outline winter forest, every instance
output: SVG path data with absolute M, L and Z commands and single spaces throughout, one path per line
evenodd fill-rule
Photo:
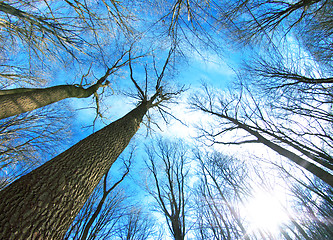
M 43 239 L 180 240 L 297 240 L 333 240 L 333 0 L 131 0 L 14 0 L 0 2 L 0 240 Z

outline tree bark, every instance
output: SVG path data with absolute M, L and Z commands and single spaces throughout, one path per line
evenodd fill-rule
M 120 119 L 82 140 L 67 150 L 46 163 L 40 167 L 19 179 L 0 192 L 0 239 L 62 239 L 70 225 L 103 176 L 126 147 L 138 129 L 143 117 L 151 105 L 151 102 L 144 102 Z
M 113 185 L 109 190 L 106 190 L 107 181 L 107 177 L 109 170 L 107 172 L 104 177 L 103 192 L 102 198 L 101 198 L 95 211 L 89 220 L 84 228 L 82 236 L 80 240 L 86 240 L 88 236 L 89 231 L 94 222 L 101 211 L 105 201 L 110 192 L 120 183 L 121 183 L 129 172 L 129 167 L 127 170 L 120 180 Z
M 173 236 L 175 240 L 184 240 L 184 235 L 181 229 L 182 227 L 180 222 L 178 221 L 180 220 L 175 219 L 171 219 L 171 223 L 173 231 Z
M 0 119 L 2 119 L 19 114 L 33 110 L 59 101 L 68 98 L 85 98 L 90 96 L 97 91 L 99 87 L 103 86 L 102 80 L 97 82 L 97 83 L 86 89 L 77 86 L 71 85 L 61 85 L 47 88 L 35 89 L 23 88 L 8 90 L 4 90 L 0 91 Z

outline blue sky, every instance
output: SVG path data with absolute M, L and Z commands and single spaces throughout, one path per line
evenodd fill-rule
M 174 139 L 181 138 L 183 142 L 187 142 L 191 148 L 194 143 L 193 137 L 197 137 L 197 132 L 195 126 L 201 122 L 205 124 L 211 120 L 207 115 L 190 109 L 187 103 L 190 96 L 197 91 L 202 89 L 202 83 L 206 83 L 215 88 L 227 91 L 235 77 L 235 71 L 228 65 L 232 65 L 224 60 L 218 58 L 212 54 L 206 56 L 212 61 L 207 61 L 201 58 L 197 55 L 193 54 L 189 63 L 178 76 L 177 80 L 188 85 L 189 89 L 180 97 L 178 105 L 172 105 L 171 110 L 173 114 L 187 124 L 186 126 L 175 120 L 171 120 L 169 124 L 165 124 L 162 119 L 155 114 L 157 122 L 159 122 L 162 131 L 154 127 L 157 136 L 162 136 L 165 138 Z M 122 186 L 126 188 L 128 192 L 135 194 L 135 198 L 140 197 L 140 202 L 146 205 L 147 209 L 151 210 L 154 203 L 153 199 L 145 192 L 143 188 L 146 177 L 146 173 L 144 161 L 146 157 L 144 150 L 145 144 L 151 138 L 146 136 L 146 127 L 142 124 L 140 129 L 131 143 L 137 145 L 137 149 L 132 170 L 129 177 L 124 181 Z M 108 118 L 107 122 L 113 121 L 124 115 L 136 106 L 132 100 L 121 94 L 115 94 L 105 99 L 105 105 L 110 107 L 105 114 Z M 91 99 L 74 99 L 69 102 L 73 109 L 80 109 L 76 111 L 77 119 L 75 126 L 85 126 L 90 125 L 96 115 L 93 109 L 81 109 L 90 104 L 94 104 Z M 240 158 L 249 158 L 249 154 L 270 155 L 268 149 L 257 148 L 249 145 L 239 146 L 222 146 L 217 145 L 213 147 L 225 153 L 233 154 L 237 153 Z M 119 162 L 112 167 L 110 176 L 114 180 L 121 177 L 119 169 L 121 163 Z M 92 129 L 79 129 L 76 127 L 77 131 L 74 132 L 77 139 L 87 136 Z M 165 217 L 155 211 L 155 215 L 160 223 L 158 224 L 165 224 Z M 96 130 L 104 126 L 99 121 L 95 129 Z M 167 232 L 164 239 L 172 239 Z M 126 73 L 124 80 L 130 82 Z M 125 156 L 129 150 L 124 150 Z M 155 113 L 153 108 L 150 112 Z M 192 183 L 196 178 L 191 179 Z
M 239 62 L 240 52 L 230 52 L 231 58 L 222 59 L 213 52 L 207 51 L 203 53 L 204 58 L 193 52 L 187 52 L 190 60 L 180 68 L 180 72 L 174 81 L 176 81 L 189 87 L 187 91 L 180 96 L 178 105 L 174 104 L 170 105 L 171 111 L 175 116 L 186 124 L 186 126 L 177 121 L 172 119 L 169 124 L 165 124 L 152 108 L 151 111 L 162 129 L 154 128 L 155 136 L 162 136 L 168 139 L 174 139 L 181 138 L 183 142 L 188 143 L 190 147 L 194 147 L 194 139 L 197 135 L 196 125 L 201 123 L 206 124 L 212 120 L 207 115 L 200 112 L 191 110 L 188 104 L 188 98 L 196 92 L 202 90 L 202 84 L 206 83 L 210 86 L 217 89 L 222 93 L 231 87 L 236 75 L 234 70 Z M 133 167 L 129 177 L 121 184 L 130 194 L 135 194 L 134 198 L 140 197 L 139 200 L 148 210 L 152 210 L 153 199 L 147 195 L 143 188 L 147 176 L 146 175 L 144 160 L 146 156 L 144 151 L 145 145 L 150 139 L 146 134 L 147 128 L 142 124 L 140 129 L 134 138 L 131 144 L 137 145 Z M 110 82 L 115 94 L 103 98 L 103 109 L 106 110 L 103 114 L 106 118 L 104 123 L 97 121 L 94 130 L 96 131 L 105 126 L 105 123 L 109 123 L 123 116 L 135 107 L 136 101 L 124 95 L 120 92 L 124 84 L 125 88 L 132 85 L 129 77 L 129 71 L 126 67 L 119 79 L 115 78 L 116 83 Z M 76 116 L 74 123 L 73 136 L 77 141 L 89 135 L 93 130 L 93 128 L 83 128 L 91 125 L 96 115 L 95 109 L 89 107 L 96 106 L 91 97 L 84 99 L 74 99 L 66 100 L 71 107 L 75 112 Z M 275 159 L 267 149 L 260 147 L 258 148 L 250 145 L 232 146 L 226 146 L 216 145 L 214 148 L 225 153 L 233 154 L 237 153 L 240 158 L 249 158 L 250 155 L 255 153 L 266 157 L 271 155 Z M 120 178 L 122 172 L 120 171 L 122 164 L 118 161 L 111 169 L 111 173 L 108 177 L 114 181 Z M 161 224 L 166 224 L 164 217 L 155 211 L 155 215 Z M 169 233 L 165 233 L 165 239 L 172 239 Z M 130 148 L 124 151 L 124 157 L 128 154 Z M 136 73 L 135 77 L 143 76 L 139 73 Z M 194 185 L 195 178 L 191 180 Z
M 188 90 L 180 96 L 178 105 L 170 105 L 171 113 L 186 124 L 186 126 L 172 119 L 169 124 L 165 124 L 154 109 L 150 110 L 161 129 L 154 127 L 155 135 L 170 139 L 179 138 L 190 144 L 194 144 L 197 133 L 195 126 L 200 123 L 209 125 L 211 120 L 208 116 L 200 112 L 189 109 L 188 100 L 194 93 L 202 89 L 202 83 L 206 83 L 211 87 L 216 89 L 223 95 L 229 87 L 233 87 L 233 82 L 241 60 L 245 60 L 251 54 L 245 50 L 234 50 L 226 45 L 221 47 L 224 53 L 220 55 L 209 48 L 198 46 L 200 54 L 184 41 L 181 45 L 184 49 L 185 58 L 179 60 L 177 69 L 178 73 L 171 82 L 187 86 Z M 75 114 L 72 124 L 72 135 L 71 144 L 73 144 L 121 117 L 134 108 L 138 102 L 123 94 L 123 90 L 135 89 L 129 78 L 129 70 L 126 65 L 116 76 L 110 76 L 110 87 L 107 93 L 101 96 L 101 110 L 105 119 L 98 119 L 94 127 L 91 126 L 96 116 L 95 103 L 92 97 L 81 99 L 70 99 L 64 100 Z M 65 68 L 59 63 L 52 65 L 53 59 L 34 63 L 39 66 L 45 64 L 50 66 L 38 69 L 50 80 L 49 85 L 66 84 L 78 84 L 83 74 L 88 72 L 90 64 L 84 61 L 72 65 L 69 60 Z M 131 175 L 123 184 L 131 193 L 135 192 L 143 202 L 146 195 L 140 186 L 140 180 L 145 181 L 143 160 L 144 156 L 144 143 L 150 140 L 146 136 L 146 127 L 142 123 L 141 128 L 134 138 L 132 143 L 138 145 L 135 161 Z M 149 49 L 151 43 L 155 48 L 163 49 L 155 52 L 159 69 L 163 64 L 163 60 L 169 50 L 170 36 L 162 33 L 163 28 L 169 21 L 170 16 L 159 22 L 160 26 L 155 26 L 156 35 L 152 34 L 143 36 L 141 42 L 141 51 L 136 48 L 138 53 Z M 213 148 L 232 154 L 236 153 L 243 158 L 250 159 L 255 155 L 274 161 L 279 161 L 280 157 L 260 145 L 223 146 L 218 145 Z M 91 85 L 105 73 L 105 65 L 103 69 L 101 58 L 92 63 L 92 70 L 86 78 Z M 134 76 L 141 85 L 144 79 L 143 63 L 150 63 L 146 60 L 138 60 L 138 64 L 134 65 Z M 134 22 L 136 27 L 143 28 L 162 14 L 158 12 L 147 16 L 138 16 L 142 18 L 149 18 L 142 22 Z M 117 59 L 116 53 L 120 48 L 107 48 L 106 58 L 111 62 Z M 125 39 L 109 34 L 110 44 L 106 47 L 110 47 L 115 43 L 121 46 Z M 113 181 L 120 173 L 118 169 L 122 165 L 118 161 L 112 168 Z M 199 42 L 194 35 L 190 35 L 189 40 L 195 43 Z M 290 43 L 295 44 L 293 40 L 288 39 L 286 46 Z M 27 55 L 21 54 L 22 59 L 27 59 Z M 165 39 L 157 38 L 160 33 Z M 186 23 L 187 15 L 185 10 L 184 17 Z M 216 31 L 212 36 L 218 38 Z M 21 58 L 17 60 L 24 62 Z M 103 38 L 107 37 L 102 33 Z M 153 39 L 154 43 L 149 42 Z M 127 149 L 124 154 L 128 153 Z
M 190 109 L 187 103 L 190 96 L 202 87 L 202 83 L 206 83 L 217 88 L 227 88 L 233 80 L 235 73 L 225 60 L 222 60 L 213 53 L 205 52 L 205 58 L 210 60 L 202 59 L 197 53 L 190 53 L 189 59 L 191 59 L 181 70 L 176 80 L 190 88 L 179 97 L 179 104 L 171 104 L 171 112 L 182 121 L 188 125 L 186 126 L 175 120 L 171 120 L 168 125 L 159 117 L 153 109 L 149 110 L 154 114 L 157 121 L 162 129 L 162 131 L 155 127 L 153 128 L 157 135 L 172 139 L 182 138 L 182 141 L 193 145 L 193 139 L 191 138 L 196 136 L 195 124 L 202 121 L 205 122 L 208 116 L 194 111 Z M 130 193 L 135 193 L 135 198 L 141 196 L 143 204 L 149 201 L 153 201 L 142 188 L 146 177 L 144 160 L 145 156 L 144 147 L 144 143 L 148 141 L 150 137 L 146 138 L 146 127 L 142 124 L 140 130 L 133 139 L 132 144 L 138 145 L 132 171 L 130 172 L 130 176 L 123 182 L 122 186 L 126 188 Z M 79 140 L 89 135 L 93 129 L 91 128 L 81 128 L 91 125 L 96 115 L 95 109 L 89 108 L 95 105 L 91 97 L 90 98 L 66 100 L 71 107 L 75 112 L 76 117 L 74 123 L 73 139 Z M 123 116 L 135 107 L 136 102 L 116 90 L 120 89 L 122 84 L 117 83 L 115 89 L 115 94 L 107 97 L 103 98 L 103 107 L 108 110 L 103 114 L 106 118 L 105 122 L 109 123 Z M 120 177 L 121 171 L 117 170 L 123 165 L 119 162 L 111 168 L 111 175 L 112 181 Z M 122 82 L 126 81 L 125 86 L 132 85 L 129 78 L 129 73 L 128 68 L 123 73 L 123 77 L 119 80 Z M 95 131 L 106 125 L 97 120 Z M 165 223 L 164 217 L 156 212 L 156 216 L 159 218 L 160 224 Z M 123 152 L 126 157 L 128 149 Z M 166 239 L 169 239 L 169 234 L 166 234 Z M 146 206 L 149 210 L 151 207 L 151 203 L 150 206 Z

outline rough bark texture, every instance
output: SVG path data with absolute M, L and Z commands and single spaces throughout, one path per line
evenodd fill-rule
M 86 201 L 105 173 L 111 166 L 128 144 L 138 129 L 144 115 L 148 111 L 147 103 L 143 103 L 123 117 L 97 132 L 84 139 L 69 149 L 54 158 L 40 167 L 19 179 L 0 192 L 0 239 L 13 239 L 17 240 L 22 239 L 62 239 L 70 225 Z
M 129 169 L 128 167 L 127 171 L 120 180 L 113 185 L 109 190 L 106 190 L 107 184 L 107 177 L 109 170 L 108 171 L 105 175 L 104 177 L 103 194 L 101 199 L 99 202 L 97 207 L 95 211 L 89 220 L 84 228 L 84 230 L 82 236 L 80 240 L 86 240 L 88 236 L 89 231 L 94 222 L 101 211 L 105 201 L 110 192 L 120 183 L 124 180 L 125 176 L 129 173 Z
M 0 119 L 6 118 L 12 116 L 29 111 L 42 107 L 61 100 L 74 97 L 79 98 L 83 98 L 91 96 L 103 84 L 98 83 L 86 89 L 72 85 L 63 85 L 57 86 L 41 89 L 21 89 L 5 90 L 1 91 L 0 96 Z

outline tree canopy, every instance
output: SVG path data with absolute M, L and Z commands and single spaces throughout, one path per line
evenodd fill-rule
M 333 0 L 266 1 L 238 0 L 227 1 L 207 0 L 165 0 L 135 1 L 18 0 L 0 2 L 0 194 L 0 238 L 9 239 L 98 239 L 154 239 L 163 237 L 178 239 L 332 239 L 333 139 L 332 130 L 333 78 L 332 50 L 333 46 Z M 263 199 L 263 209 L 272 195 L 277 201 L 276 206 L 266 207 L 279 209 L 283 216 L 275 216 L 279 220 L 268 227 L 252 214 L 267 218 L 254 206 Z M 115 169 L 121 160 L 116 160 L 127 153 L 131 156 L 121 176 Z M 127 144 L 137 143 L 137 154 L 128 149 Z M 259 214 L 253 214 L 247 209 L 252 206 Z

